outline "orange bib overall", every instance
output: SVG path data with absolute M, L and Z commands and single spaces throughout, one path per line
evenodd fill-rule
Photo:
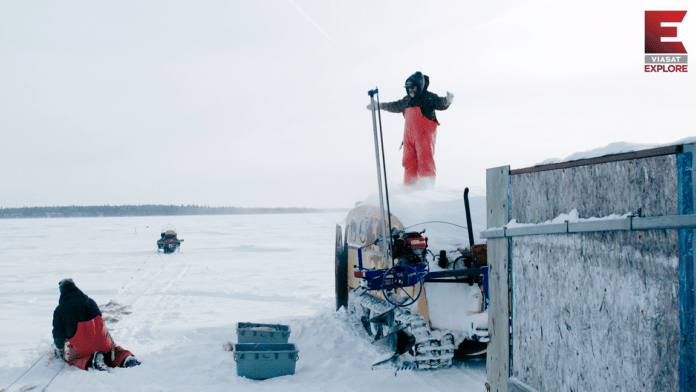
M 414 185 L 419 178 L 429 178 L 434 181 L 436 174 L 436 170 L 434 157 L 437 127 L 439 123 L 431 121 L 423 115 L 420 107 L 411 107 L 405 109 L 404 113 L 405 121 L 405 126 L 403 144 L 404 149 L 403 154 L 402 164 L 405 170 L 404 175 L 404 185 Z
M 99 351 L 103 353 L 105 362 L 109 367 L 117 367 L 121 365 L 126 356 L 133 354 L 129 351 L 124 349 L 114 343 L 100 315 L 91 320 L 78 323 L 77 332 L 73 337 L 65 341 L 64 352 L 64 357 L 67 363 L 85 370 L 86 366 L 91 356 L 94 352 Z

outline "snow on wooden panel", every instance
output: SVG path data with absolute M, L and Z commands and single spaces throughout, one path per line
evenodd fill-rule
M 511 219 L 517 219 L 517 223 L 540 223 L 557 217 L 562 213 L 568 213 L 574 208 L 578 210 L 580 218 L 602 217 L 614 214 L 620 215 L 642 209 L 642 216 L 677 215 L 677 168 L 675 154 L 634 160 L 614 162 L 511 176 Z
M 512 239 L 513 312 L 512 339 L 512 376 L 536 389 L 546 391 L 678 391 L 679 338 L 680 334 L 678 300 L 678 245 L 677 230 L 653 230 L 630 232 L 605 232 L 582 234 L 516 237 Z

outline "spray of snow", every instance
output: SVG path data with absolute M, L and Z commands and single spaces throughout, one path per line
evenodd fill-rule
M 468 232 L 466 227 L 467 223 L 463 195 L 464 189 L 458 189 L 442 187 L 436 187 L 432 189 L 416 189 L 404 186 L 391 186 L 389 194 L 389 205 L 391 213 L 402 222 L 407 231 L 427 231 L 423 234 L 428 237 L 428 248 L 437 254 L 441 249 L 452 253 L 458 248 L 465 248 L 469 246 Z M 472 223 L 475 243 L 482 243 L 478 233 L 486 228 L 485 201 L 485 196 L 480 190 L 470 191 L 469 197 Z M 372 194 L 358 205 L 380 207 L 378 194 Z

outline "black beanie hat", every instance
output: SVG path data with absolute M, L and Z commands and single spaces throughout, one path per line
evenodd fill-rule
M 66 286 L 69 285 L 75 286 L 74 282 L 71 278 L 67 278 L 62 280 L 59 282 L 59 288 L 61 292 L 63 292 Z

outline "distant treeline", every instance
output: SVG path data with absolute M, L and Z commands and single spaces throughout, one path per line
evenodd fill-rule
M 158 216 L 181 215 L 216 215 L 239 214 L 270 214 L 293 213 L 317 213 L 326 211 L 321 209 L 301 208 L 252 208 L 230 207 L 215 207 L 192 205 L 134 205 L 112 206 L 106 205 L 104 206 L 79 206 L 45 207 L 0 208 L 0 218 L 36 218 L 59 217 L 112 217 L 135 216 Z

